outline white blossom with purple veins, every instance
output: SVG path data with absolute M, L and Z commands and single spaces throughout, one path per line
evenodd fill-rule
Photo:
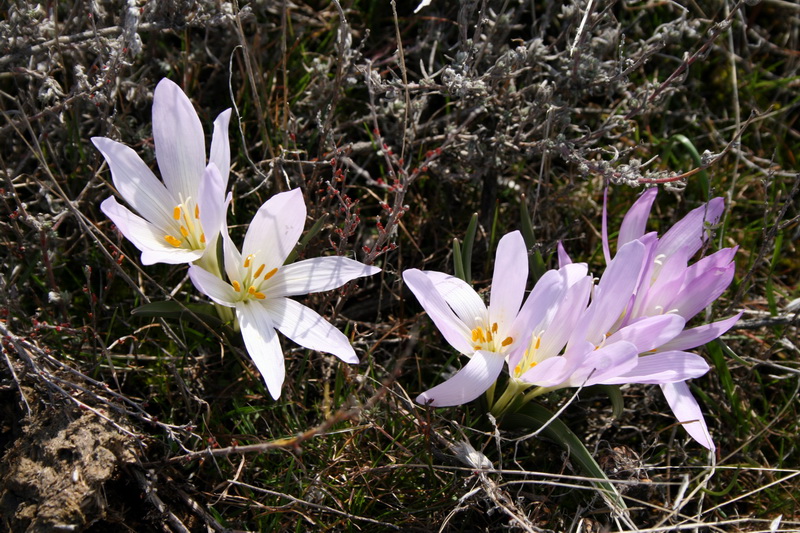
M 230 148 L 227 134 L 231 110 L 225 110 L 215 119 L 209 160 L 207 165 L 203 127 L 191 103 L 178 85 L 165 78 L 156 87 L 153 100 L 153 134 L 157 161 L 164 182 L 159 180 L 142 160 L 131 148 L 105 137 L 95 137 L 91 139 L 109 164 L 114 185 L 121 196 L 139 215 L 134 213 L 110 197 L 101 203 L 101 209 L 114 223 L 122 234 L 142 252 L 141 261 L 146 265 L 157 263 L 181 264 L 200 260 L 209 249 L 206 267 L 216 268 L 215 243 L 224 222 L 226 200 L 225 196 L 230 168 Z
M 190 265 L 189 275 L 196 287 L 218 304 L 234 308 L 247 350 L 261 374 L 272 397 L 278 400 L 285 375 L 283 352 L 275 329 L 303 347 L 332 354 L 349 364 L 359 363 L 358 358 L 347 337 L 314 311 L 288 297 L 335 289 L 354 279 L 375 274 L 379 269 L 342 256 L 311 258 L 287 265 L 283 264 L 300 238 L 306 220 L 306 209 L 301 190 L 295 189 L 274 196 L 262 205 L 251 222 L 246 233 L 241 254 L 232 242 L 227 231 L 223 232 L 224 266 L 228 282 L 196 265 Z

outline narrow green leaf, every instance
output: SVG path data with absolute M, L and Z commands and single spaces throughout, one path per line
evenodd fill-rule
M 175 300 L 167 301 L 153 302 L 139 306 L 131 311 L 132 315 L 144 317 L 167 318 L 180 320 L 191 319 L 201 323 L 214 327 L 218 327 L 222 325 L 222 321 L 216 316 L 216 312 L 214 306 L 210 304 L 181 304 Z
M 536 246 L 536 239 L 532 221 L 530 217 L 524 195 L 520 206 L 521 230 L 525 244 L 528 250 L 533 250 Z M 534 283 L 543 276 L 546 271 L 545 261 L 539 249 L 537 247 L 533 252 L 529 254 L 529 272 Z
M 284 262 L 284 266 L 293 263 L 296 259 L 300 252 L 302 252 L 308 244 L 320 231 L 327 218 L 328 214 L 323 214 L 314 224 L 298 243 Z
M 624 408 L 624 402 L 619 385 L 598 385 L 598 388 L 607 394 L 612 404 L 612 414 L 615 419 L 619 419 L 623 412 Z
M 579 438 L 572 432 L 566 424 L 554 416 L 549 410 L 538 404 L 532 402 L 525 405 L 516 412 L 505 415 L 501 421 L 501 425 L 508 426 L 518 429 L 524 428 L 532 430 L 542 429 L 542 433 L 555 441 L 566 450 L 574 461 L 578 463 L 587 476 L 596 479 L 592 483 L 598 489 L 609 504 L 620 509 L 627 509 L 626 505 L 620 494 Z
M 471 268 L 473 247 L 476 234 L 478 219 L 478 213 L 474 213 L 470 220 L 468 227 L 464 236 L 462 251 L 463 269 L 465 277 L 464 279 L 466 282 L 471 284 L 472 280 Z
M 470 282 L 466 280 L 465 276 L 463 259 L 462 258 L 461 247 L 457 238 L 453 238 L 453 251 L 454 271 L 454 275 L 460 279 L 469 283 Z

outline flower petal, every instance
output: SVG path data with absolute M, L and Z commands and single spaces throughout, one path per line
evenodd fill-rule
M 556 387 L 565 382 L 573 370 L 573 361 L 567 358 L 560 356 L 554 356 L 540 362 L 535 366 L 523 374 L 520 379 L 525 382 L 542 387 Z
M 223 183 L 223 190 L 227 189 L 227 185 L 229 180 L 230 164 L 230 148 L 228 132 L 231 113 L 231 109 L 227 109 L 218 115 L 213 124 L 213 131 L 210 151 L 209 156 L 209 163 L 214 163 L 219 170 Z
M 157 227 L 135 214 L 117 202 L 115 198 L 109 197 L 101 203 L 101 209 L 116 226 L 118 230 L 142 252 L 141 260 L 142 264 L 147 265 L 158 263 L 177 264 L 188 263 L 198 259 L 202 256 L 204 250 L 192 250 L 181 248 L 176 248 L 168 244 L 164 239 L 164 232 Z
M 223 238 L 223 247 L 224 267 L 227 275 L 230 280 L 235 280 L 240 282 L 246 278 L 246 272 L 243 266 L 243 257 L 233 242 L 226 228 L 221 234 Z
M 584 355 L 583 361 L 576 365 L 577 369 L 573 372 L 568 381 L 568 386 L 574 387 L 595 385 L 630 371 L 637 366 L 638 358 L 638 348 L 631 343 L 620 341 L 589 352 Z
M 559 269 L 572 263 L 572 261 L 570 257 L 563 246 L 562 242 L 560 240 L 557 245 L 557 253 Z
M 109 166 L 115 188 L 130 206 L 148 221 L 162 229 L 172 227 L 172 217 L 173 207 L 178 203 L 176 199 L 158 179 L 141 159 L 131 148 L 110 139 L 102 137 L 92 137 L 92 141 L 105 158 Z
M 654 187 L 645 191 L 631 207 L 625 216 L 620 227 L 617 243 L 618 249 L 627 243 L 633 240 L 638 239 L 644 235 L 647 221 L 654 201 L 657 195 L 658 189 Z
M 640 353 L 645 353 L 660 347 L 677 336 L 683 329 L 685 321 L 682 317 L 676 314 L 662 315 L 642 318 L 622 328 L 611 335 L 605 342 L 609 343 L 626 341 L 635 345 Z
M 426 273 L 417 269 L 410 269 L 403 272 L 403 278 L 405 283 L 414 294 L 431 319 L 450 345 L 460 352 L 466 355 L 473 355 L 474 349 L 468 341 L 470 330 L 459 317 L 455 314 L 442 295 Z
M 679 351 L 670 351 L 639 357 L 636 367 L 632 370 L 619 376 L 604 380 L 603 384 L 624 384 L 629 383 L 658 384 L 673 383 L 702 376 L 708 372 L 709 366 L 705 360 L 700 356 L 692 353 Z
M 333 256 L 308 259 L 281 267 L 275 275 L 269 279 L 263 290 L 268 291 L 268 297 L 276 297 L 300 295 L 329 290 L 337 288 L 354 279 L 372 275 L 380 272 L 380 268 L 369 266 L 354 260 L 340 256 Z
M 553 317 L 558 310 L 567 289 L 565 277 L 561 271 L 549 270 L 540 278 L 527 298 L 507 334 L 515 338 L 528 337 L 551 322 Z
M 528 274 L 528 261 L 527 248 L 521 233 L 517 230 L 503 236 L 500 240 L 497 247 L 490 299 L 489 310 L 490 323 L 510 324 L 517 315 L 525 295 L 525 290 Z
M 620 249 L 603 274 L 599 283 L 596 287 L 583 327 L 575 329 L 572 339 L 587 340 L 598 346 L 605 336 L 620 319 L 631 298 L 642 268 L 645 251 L 645 246 L 640 242 L 635 240 L 626 244 Z
M 261 206 L 252 220 L 245 236 L 242 252 L 243 256 L 255 255 L 257 263 L 265 264 L 268 270 L 282 265 L 299 240 L 305 224 L 306 214 L 306 207 L 300 188 L 274 195 Z
M 483 326 L 488 320 L 488 310 L 483 300 L 471 286 L 457 277 L 437 271 L 421 271 L 432 283 L 438 292 L 464 324 L 470 328 L 479 325 Z
M 286 298 L 268 298 L 263 305 L 267 310 L 274 325 L 281 333 L 296 343 L 306 348 L 332 354 L 347 363 L 358 364 L 359 360 L 346 336 L 313 310 L 293 300 Z
M 261 374 L 273 399 L 277 400 L 280 396 L 282 387 L 285 377 L 285 368 L 283 352 L 276 331 L 268 313 L 264 306 L 251 300 L 236 303 L 236 314 L 240 325 L 243 338 L 247 351 Z
M 660 239 L 656 253 L 668 256 L 683 248 L 688 252 L 686 257 L 690 257 L 697 252 L 708 237 L 707 224 L 716 224 L 724 209 L 724 200 L 720 196 L 693 210 L 669 229 Z
M 177 197 L 196 198 L 199 185 L 206 163 L 205 141 L 203 129 L 195 109 L 180 87 L 170 80 L 165 78 L 160 81 L 155 90 L 153 101 L 153 134 L 158 165 L 167 188 Z
M 444 407 L 465 404 L 477 398 L 487 390 L 497 379 L 504 365 L 504 357 L 495 353 L 479 350 L 472 357 L 467 364 L 452 377 L 443 383 L 421 394 L 416 398 L 416 402 L 423 405 L 430 405 L 436 407 Z
M 736 315 L 727 319 L 685 330 L 669 342 L 660 347 L 661 350 L 685 350 L 694 348 L 705 344 L 719 337 L 729 330 L 739 319 L 744 314 L 740 312 Z
M 217 303 L 224 306 L 235 307 L 237 302 L 240 298 L 232 286 L 215 275 L 196 265 L 190 265 L 188 272 L 190 278 L 197 289 Z
M 216 254 L 216 249 L 212 250 L 210 245 L 216 242 L 216 239 L 223 227 L 226 209 L 225 192 L 225 184 L 215 163 L 210 163 L 205 170 L 199 187 L 197 203 L 199 208 L 200 220 L 209 250 Z
M 716 449 L 709 432 L 701 410 L 697 402 L 691 393 L 686 382 L 679 382 L 660 385 L 670 407 L 678 420 L 690 435 L 694 439 L 709 450 L 713 451 Z
M 724 292 L 730 284 L 734 276 L 735 264 L 731 263 L 727 268 L 715 268 L 705 272 L 681 288 L 680 292 L 670 305 L 670 309 L 676 309 L 679 314 L 688 320 L 696 315 Z

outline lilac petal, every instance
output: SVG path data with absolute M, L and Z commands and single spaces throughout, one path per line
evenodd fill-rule
M 172 215 L 174 206 L 178 203 L 176 199 L 158 179 L 141 159 L 131 148 L 104 137 L 92 137 L 92 142 L 102 154 L 109 165 L 114 185 L 126 202 L 144 218 L 162 229 L 172 227 L 173 222 Z
M 608 230 L 608 214 L 607 210 L 608 198 L 608 187 L 605 188 L 603 198 L 603 206 L 601 222 L 602 243 L 604 258 L 608 265 L 611 261 L 610 248 Z
M 277 400 L 280 396 L 282 387 L 285 377 L 285 369 L 283 352 L 278 337 L 271 319 L 263 305 L 252 300 L 247 300 L 236 303 L 236 315 L 241 328 L 243 339 L 248 353 L 261 374 L 273 399 Z
M 141 262 L 145 265 L 159 263 L 176 264 L 189 263 L 200 258 L 203 254 L 203 250 L 191 250 L 183 248 L 176 248 L 168 244 L 164 239 L 164 232 L 118 203 L 112 196 L 101 202 L 101 209 L 116 226 L 118 230 L 142 252 Z
M 235 307 L 240 296 L 231 285 L 213 274 L 196 265 L 190 265 L 188 273 L 190 278 L 197 289 L 218 304 L 229 307 Z
M 683 329 L 685 321 L 682 317 L 676 314 L 667 314 L 640 319 L 622 328 L 610 336 L 605 342 L 612 343 L 620 341 L 626 341 L 635 345 L 640 353 L 645 353 L 660 347 L 677 336 Z
M 693 210 L 668 230 L 661 238 L 657 250 L 657 254 L 671 255 L 680 249 L 686 249 L 688 258 L 698 251 L 707 238 L 707 224 L 716 224 L 724 209 L 724 199 L 718 197 Z
M 560 240 L 557 245 L 557 252 L 559 268 L 562 268 L 572 263 L 572 261 L 570 257 L 563 246 Z
M 685 350 L 694 348 L 705 344 L 719 337 L 729 330 L 739 319 L 744 314 L 740 312 L 736 315 L 727 319 L 685 330 L 669 342 L 660 347 L 661 350 Z
M 501 324 L 510 324 L 517 315 L 525 295 L 525 290 L 528 274 L 528 261 L 527 248 L 521 233 L 516 230 L 502 237 L 499 242 L 496 253 L 494 272 L 492 283 L 489 310 L 490 322 Z
M 306 207 L 300 188 L 274 195 L 260 207 L 249 226 L 244 241 L 242 252 L 243 256 L 256 255 L 256 262 L 265 264 L 268 270 L 282 265 L 299 240 L 305 224 L 306 214 Z
M 573 362 L 566 358 L 561 356 L 554 356 L 540 362 L 535 366 L 518 378 L 525 382 L 542 387 L 555 387 L 565 382 L 573 370 Z
M 704 273 L 683 287 L 680 293 L 670 304 L 671 309 L 676 309 L 679 314 L 688 320 L 693 317 L 721 295 L 731 283 L 735 270 L 735 264 L 731 263 L 728 267 L 713 269 Z
M 475 325 L 484 327 L 489 318 L 488 311 L 483 300 L 470 285 L 459 278 L 445 273 L 434 271 L 421 271 L 433 284 L 437 291 L 460 319 L 463 323 L 471 328 Z
M 628 243 L 622 247 L 608 266 L 595 290 L 593 298 L 588 310 L 585 325 L 574 332 L 573 337 L 587 340 L 598 346 L 605 335 L 622 317 L 622 313 L 628 305 L 642 268 L 645 248 L 641 242 L 635 240 Z
M 216 239 L 224 225 L 226 207 L 225 198 L 225 185 L 217 167 L 214 163 L 210 163 L 205 170 L 199 187 L 197 203 L 199 208 L 200 220 L 209 250 L 215 254 L 217 249 L 212 249 L 210 244 L 215 243 Z
M 652 206 L 657 195 L 658 189 L 654 187 L 645 191 L 631 207 L 625 216 L 620 227 L 617 243 L 618 248 L 633 240 L 638 239 L 644 235 L 647 222 Z
M 436 407 L 444 407 L 465 404 L 477 398 L 487 390 L 497 379 L 505 362 L 503 356 L 487 351 L 480 350 L 475 353 L 467 364 L 452 377 L 443 383 L 421 394 L 416 398 L 416 402 L 423 405 L 430 405 Z
M 621 341 L 598 349 L 585 354 L 583 358 L 567 382 L 569 386 L 575 387 L 580 386 L 589 386 L 600 383 L 604 383 L 608 380 L 630 371 L 637 366 L 638 358 L 638 350 L 636 346 L 630 343 Z
M 230 164 L 230 148 L 228 132 L 231 113 L 231 109 L 227 109 L 218 115 L 213 124 L 213 131 L 210 151 L 209 156 L 209 163 L 214 163 L 219 170 L 223 184 L 223 190 L 227 189 L 227 185 L 229 180 Z
M 530 337 L 531 332 L 541 328 L 545 324 L 549 324 L 558 310 L 567 289 L 565 277 L 561 272 L 554 270 L 549 270 L 539 279 L 523 305 L 508 334 L 514 338 Z
M 697 402 L 691 393 L 686 382 L 679 382 L 677 383 L 670 383 L 661 385 L 661 388 L 669 405 L 676 417 L 692 438 L 708 449 L 712 451 L 716 449 L 709 432 L 701 410 Z
M 346 336 L 313 310 L 293 300 L 285 298 L 268 298 L 263 305 L 267 310 L 274 325 L 281 333 L 296 343 L 306 348 L 332 354 L 347 363 L 358 364 L 359 360 Z
M 450 345 L 463 354 L 470 355 L 475 351 L 469 341 L 470 329 L 458 318 L 429 278 L 424 272 L 417 269 L 410 269 L 403 272 L 404 282 L 415 295 L 420 303 L 436 326 Z
M 592 286 L 592 279 L 584 275 L 582 279 L 568 288 L 558 309 L 551 322 L 545 329 L 541 337 L 540 351 L 546 354 L 558 354 L 568 341 L 580 318 L 586 310 Z
M 604 380 L 604 384 L 624 384 L 628 383 L 657 384 L 673 383 L 702 376 L 708 372 L 709 366 L 705 360 L 700 356 L 692 353 L 679 351 L 671 351 L 639 357 L 636 367 L 632 370 L 622 375 Z
M 558 272 L 561 274 L 565 281 L 568 288 L 577 283 L 588 277 L 588 267 L 586 263 L 572 263 L 559 268 Z
M 381 272 L 379 268 L 367 265 L 345 257 L 335 256 L 308 259 L 279 268 L 278 272 L 270 279 L 265 287 L 269 297 L 276 297 L 300 295 L 335 289 L 354 279 L 371 275 Z
M 158 165 L 167 188 L 175 195 L 184 198 L 196 198 L 198 187 L 206 165 L 205 140 L 201 123 L 191 103 L 179 86 L 165 78 L 156 87 L 153 100 L 153 134 Z

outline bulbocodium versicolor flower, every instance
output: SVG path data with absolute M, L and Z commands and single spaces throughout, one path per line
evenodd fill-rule
M 278 400 L 285 377 L 284 356 L 276 330 L 303 347 L 332 354 L 349 364 L 359 363 L 358 358 L 347 337 L 314 311 L 288 297 L 335 289 L 354 279 L 375 274 L 381 270 L 341 256 L 313 258 L 283 265 L 299 240 L 305 224 L 306 208 L 300 188 L 273 196 L 262 205 L 248 227 L 241 252 L 233 244 L 227 231 L 223 231 L 224 264 L 227 281 L 197 265 L 190 265 L 189 275 L 195 286 L 219 305 L 234 308 L 247 350 L 261 374 L 272 397 Z
M 215 242 L 224 222 L 226 200 L 225 196 L 230 168 L 230 150 L 228 136 L 230 109 L 224 111 L 215 119 L 209 159 L 207 163 L 203 128 L 191 102 L 174 82 L 164 78 L 156 87 L 153 99 L 153 134 L 157 161 L 163 180 L 159 180 L 142 160 L 131 148 L 105 137 L 93 137 L 92 141 L 102 154 L 109 166 L 115 188 L 123 198 L 138 214 L 134 213 L 110 197 L 101 203 L 101 209 L 114 223 L 122 234 L 142 252 L 141 261 L 146 265 L 157 263 L 180 264 L 203 260 L 207 268 L 217 271 L 215 252 L 204 257 L 206 250 L 216 250 Z

